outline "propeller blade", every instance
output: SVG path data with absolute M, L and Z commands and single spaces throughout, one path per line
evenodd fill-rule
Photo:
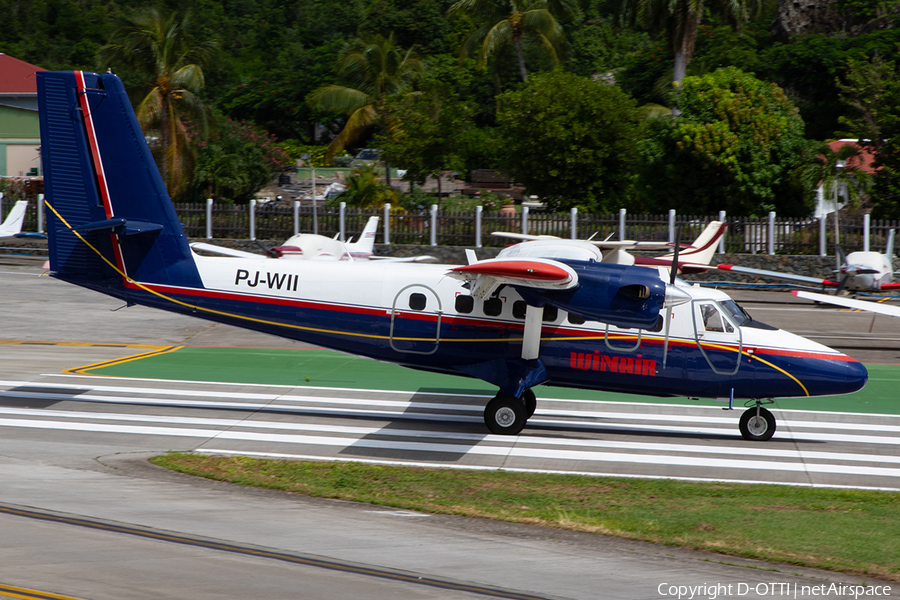
M 850 276 L 851 275 L 847 274 L 842 277 L 838 286 L 834 294 L 837 297 L 844 288 Z
M 669 345 L 669 339 L 671 318 L 670 309 L 666 308 L 665 330 L 664 337 L 664 349 L 662 363 L 663 371 L 666 367 L 667 361 L 667 356 Z
M 681 241 L 681 227 L 677 225 L 676 230 L 675 248 L 673 255 L 672 266 L 670 272 L 670 285 L 674 285 L 678 270 L 678 260 Z

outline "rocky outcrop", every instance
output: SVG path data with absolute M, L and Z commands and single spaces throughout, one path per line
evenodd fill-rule
M 836 6 L 836 0 L 779 0 L 777 15 L 773 24 L 772 34 L 777 40 L 785 42 L 795 35 L 820 33 L 832 33 L 845 30 L 847 26 L 845 19 Z

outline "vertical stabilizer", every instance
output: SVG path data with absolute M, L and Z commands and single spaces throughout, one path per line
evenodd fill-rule
M 106 290 L 126 286 L 127 280 L 197 286 L 200 282 L 187 240 L 120 79 L 116 75 L 76 72 L 39 72 L 37 76 L 48 236 L 51 268 L 59 278 L 83 285 Z
M 18 200 L 6 217 L 6 218 L 0 226 L 0 237 L 6 237 L 13 236 L 20 233 L 24 222 L 25 214 L 28 202 L 27 200 Z
M 718 221 L 711 221 L 704 230 L 693 243 L 690 248 L 686 248 L 680 251 L 679 256 L 681 261 L 687 261 L 692 263 L 708 265 L 716 252 L 719 240 L 725 232 L 728 224 Z M 671 258 L 675 255 L 671 253 L 661 258 Z
M 370 256 L 373 254 L 375 241 L 379 220 L 379 216 L 371 216 L 368 221 L 357 242 L 346 244 L 347 249 L 354 257 Z

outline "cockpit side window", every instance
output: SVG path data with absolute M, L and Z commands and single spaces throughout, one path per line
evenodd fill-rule
M 730 322 L 723 317 L 717 305 L 711 303 L 700 306 L 703 327 L 706 331 L 715 332 L 722 332 L 733 333 L 734 329 Z

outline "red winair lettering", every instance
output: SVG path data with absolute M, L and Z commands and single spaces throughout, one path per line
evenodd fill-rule
M 633 357 L 621 357 L 602 355 L 595 351 L 594 353 L 584 353 L 570 352 L 570 365 L 572 369 L 629 374 L 644 376 L 656 376 L 656 360 Z

